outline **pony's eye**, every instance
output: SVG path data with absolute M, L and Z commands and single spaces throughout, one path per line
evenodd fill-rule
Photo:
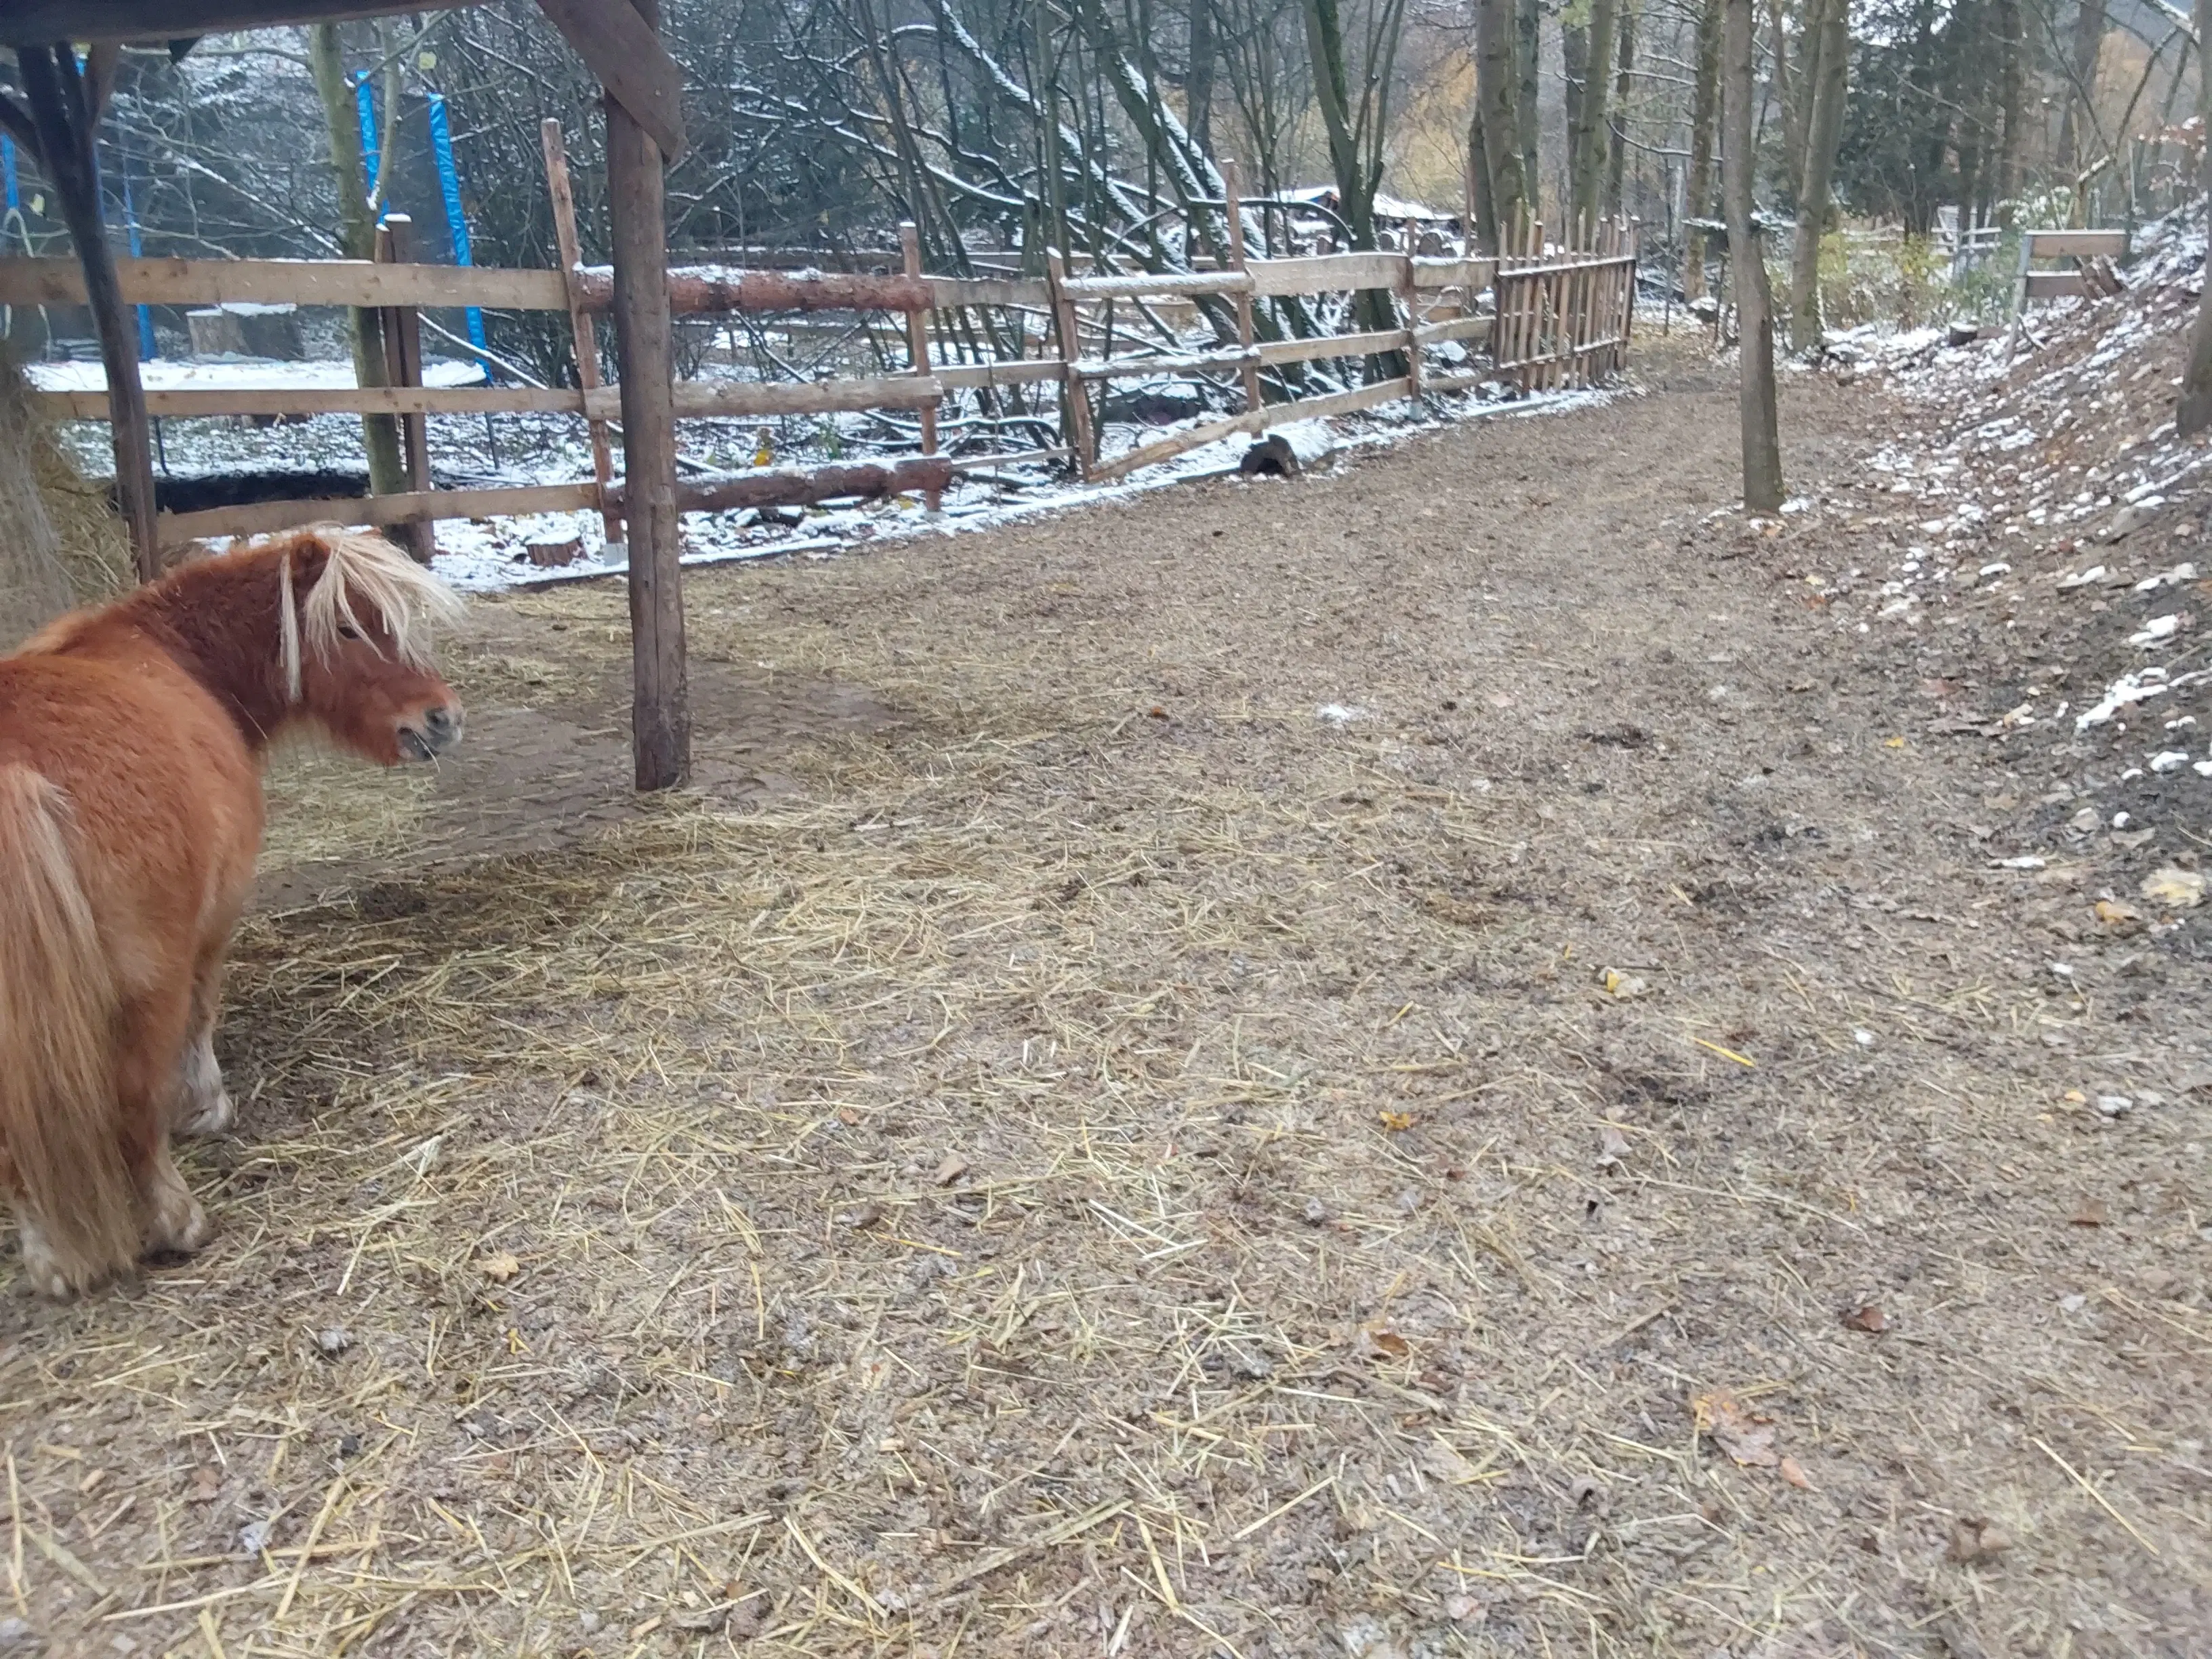
M 359 641 L 362 636 L 356 628 L 349 623 L 341 623 L 338 626 L 338 633 L 342 638 L 351 641 Z

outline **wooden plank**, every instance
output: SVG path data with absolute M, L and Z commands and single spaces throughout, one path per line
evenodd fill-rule
M 677 472 L 671 310 L 666 257 L 664 156 L 653 132 L 623 101 L 611 94 L 604 102 L 607 149 L 606 183 L 611 222 L 612 291 L 624 449 L 624 514 L 628 529 L 628 602 L 632 636 L 632 740 L 635 782 L 642 792 L 680 786 L 691 772 L 691 739 L 680 562 L 680 522 L 674 498 Z M 609 13 L 634 7 L 649 33 L 658 28 L 658 0 L 601 0 Z
M 568 303 L 560 272 L 495 268 L 376 264 L 349 260 L 189 260 L 173 258 L 118 258 L 117 271 L 126 303 L 194 306 L 239 301 L 375 308 L 397 306 L 566 311 Z M 0 257 L 0 305 L 61 305 L 86 303 L 82 277 L 74 260 Z
M 626 0 L 538 0 L 541 10 L 582 58 L 604 88 L 653 141 L 664 159 L 672 163 L 687 148 L 681 105 L 682 72 L 659 40 L 654 23 Z
M 2064 271 L 2029 271 L 2024 274 L 2022 294 L 2026 300 L 2032 301 L 2086 296 L 2090 291 L 2087 280 L 2079 270 Z
M 10 0 L 0 12 L 0 46 L 37 46 L 64 39 L 79 41 L 159 41 L 286 24 L 335 21 L 447 9 L 474 0 L 282 0 L 282 4 L 265 0 Z
M 1497 263 L 1494 259 L 1480 258 L 1462 259 L 1416 257 L 1413 261 L 1416 286 L 1425 289 L 1438 289 L 1459 287 L 1478 291 L 1490 284 Z
M 1092 481 L 1104 482 L 1238 434 L 1255 434 L 1284 423 L 1354 412 L 1408 396 L 1408 381 L 1400 378 L 1346 392 L 1273 405 L 1164 438 L 1127 453 L 1092 470 Z M 1394 330 L 1389 337 L 1401 341 L 1403 335 Z
M 1249 271 L 1255 295 L 1286 295 L 1395 287 L 1401 255 L 1377 252 L 1362 252 L 1252 262 Z
M 1040 279 L 964 278 L 926 276 L 932 307 L 940 309 L 956 309 L 970 307 L 992 306 L 1022 307 L 1042 311 L 1049 309 L 1052 300 L 1048 283 Z
M 548 117 L 541 122 L 541 143 L 571 328 L 571 343 L 576 362 L 579 408 L 584 394 L 599 387 L 602 380 L 594 325 L 582 303 L 574 275 L 581 267 L 580 240 L 562 130 L 557 118 Z M 587 437 L 592 457 L 594 478 L 604 495 L 611 489 L 613 478 L 610 428 L 605 420 L 587 421 Z M 602 501 L 602 532 L 610 548 L 625 544 L 620 516 Z
M 1062 285 L 1069 297 L 1079 300 L 1121 298 L 1144 299 L 1254 292 L 1250 275 L 1231 271 L 1188 274 L 1151 274 L 1066 278 Z
M 1086 380 L 1162 374 L 1216 373 L 1256 368 L 1262 360 L 1256 349 L 1238 349 L 1198 355 L 1146 356 L 1132 356 L 1109 359 L 1082 359 L 1073 365 L 1074 374 Z
M 2023 240 L 2032 258 L 2066 257 L 2089 258 L 2122 258 L 2128 252 L 2128 234 L 2125 230 L 2034 229 L 2023 231 Z
M 179 418 L 208 418 L 261 415 L 301 417 L 329 414 L 434 415 L 480 415 L 487 413 L 584 413 L 584 393 L 569 390 L 519 387 L 403 388 L 398 387 L 298 388 L 294 387 L 153 390 L 144 394 L 149 416 Z M 50 420 L 106 420 L 108 411 L 106 392 L 94 391 L 33 392 L 33 404 Z
M 939 365 L 933 369 L 933 376 L 946 388 L 977 388 L 1058 380 L 1064 378 L 1064 367 L 1057 359 L 1012 360 L 987 363 Z
M 597 486 L 585 483 L 541 486 L 422 492 L 392 495 L 280 501 L 160 515 L 159 525 L 165 543 L 219 536 L 247 536 L 268 534 L 319 523 L 376 527 L 405 522 L 569 511 L 596 506 Z
M 1271 366 L 1334 357 L 1360 357 L 1394 349 L 1403 343 L 1403 331 L 1393 330 L 1263 343 L 1256 349 L 1261 363 Z
M 944 384 L 934 377 L 901 376 L 811 382 L 778 383 L 681 381 L 672 387 L 674 412 L 677 418 L 742 418 L 858 411 L 885 408 L 921 408 L 935 402 L 944 395 Z M 610 417 L 620 409 L 618 386 L 582 394 L 586 414 Z
M 1466 317 L 1441 322 L 1423 325 L 1418 331 L 1418 337 L 1423 345 L 1457 340 L 1482 340 L 1489 338 L 1492 331 L 1493 319 L 1486 317 Z

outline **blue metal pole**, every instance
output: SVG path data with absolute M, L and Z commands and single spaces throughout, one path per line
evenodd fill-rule
M 12 212 L 20 209 L 20 189 L 15 146 L 11 138 L 0 134 L 0 182 L 4 182 L 5 208 Z
M 434 155 L 439 175 L 454 260 L 457 265 L 468 266 L 472 264 L 470 240 L 462 204 L 445 101 L 440 93 L 432 90 L 427 96 L 428 121 Z M 471 343 L 479 354 L 487 378 L 492 376 L 492 365 L 485 353 L 488 346 L 480 309 L 471 307 L 466 310 L 466 326 Z

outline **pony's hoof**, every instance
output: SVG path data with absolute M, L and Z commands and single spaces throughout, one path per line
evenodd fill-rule
M 21 1255 L 25 1276 L 35 1293 L 48 1301 L 64 1302 L 74 1299 L 77 1290 L 61 1269 L 42 1233 L 27 1224 L 21 1231 Z
M 188 1194 L 179 1194 L 181 1202 L 166 1205 L 155 1217 L 149 1237 L 149 1251 L 190 1255 L 197 1253 L 212 1238 L 215 1229 L 201 1204 Z

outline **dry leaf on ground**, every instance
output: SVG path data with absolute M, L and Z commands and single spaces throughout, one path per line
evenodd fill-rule
M 496 1284 L 507 1284 L 519 1274 L 521 1266 L 518 1258 L 511 1253 L 500 1252 L 487 1255 L 479 1260 L 478 1266 L 484 1277 Z
M 1356 1356 L 1367 1360 L 1402 1360 L 1411 1353 L 1410 1344 L 1386 1322 L 1376 1321 L 1361 1325 L 1354 1334 L 1352 1346 Z
M 2160 869 L 2143 878 L 2139 890 L 2143 898 L 2172 909 L 2193 908 L 2203 901 L 2207 884 L 2203 873 L 2169 866 Z
M 1871 1334 L 1879 1334 L 1887 1329 L 1891 1321 L 1878 1305 L 1865 1304 L 1843 1316 L 1842 1322 L 1845 1327 Z
M 1773 1445 L 1777 1431 L 1772 1418 L 1752 1412 L 1726 1391 L 1716 1391 L 1695 1396 L 1691 1403 L 1698 1431 L 1707 1435 L 1740 1466 L 1772 1468 L 1780 1461 Z

